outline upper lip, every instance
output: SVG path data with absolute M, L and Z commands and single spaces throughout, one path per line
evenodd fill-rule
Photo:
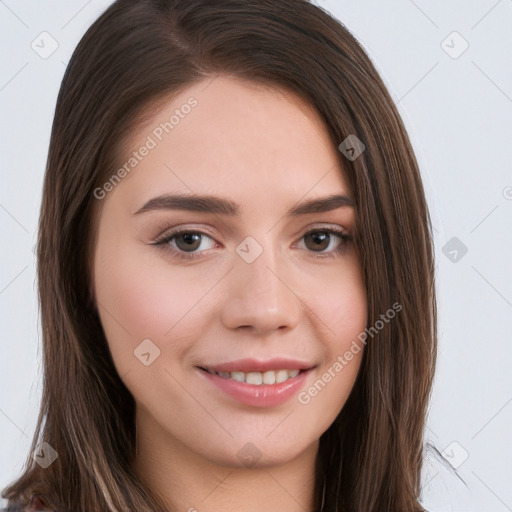
M 272 370 L 288 369 L 291 370 L 297 369 L 302 370 L 307 370 L 312 368 L 315 366 L 306 362 L 287 358 L 276 358 L 268 360 L 260 360 L 252 358 L 247 358 L 223 363 L 202 368 L 215 372 L 231 372 L 235 371 L 250 372 L 262 372 Z

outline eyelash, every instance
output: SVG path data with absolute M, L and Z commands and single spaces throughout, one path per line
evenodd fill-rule
M 157 238 L 155 241 L 149 244 L 161 247 L 169 252 L 174 253 L 173 256 L 179 260 L 188 261 L 194 260 L 200 257 L 203 251 L 193 253 L 189 253 L 176 249 L 164 246 L 180 235 L 185 234 L 190 234 L 201 235 L 213 239 L 209 234 L 201 231 L 189 229 L 177 229 Z M 346 249 L 346 243 L 353 237 L 341 229 L 331 228 L 315 228 L 305 233 L 301 238 L 313 233 L 326 233 L 330 235 L 335 235 L 339 237 L 340 241 L 338 248 L 324 253 L 316 253 L 312 251 L 314 258 L 332 258 L 336 257 Z

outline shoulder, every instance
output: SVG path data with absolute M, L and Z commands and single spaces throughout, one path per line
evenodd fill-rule
M 12 503 L 7 506 L 7 508 L 1 509 L 0 512 L 53 512 L 44 501 L 41 497 L 37 495 L 33 495 L 30 500 L 28 504 L 24 504 L 20 502 L 16 503 Z

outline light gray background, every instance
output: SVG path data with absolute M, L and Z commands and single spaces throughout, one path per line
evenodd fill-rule
M 328 9 L 347 26 L 367 51 L 388 86 L 407 127 L 421 167 L 435 229 L 439 310 L 439 359 L 426 436 L 457 469 L 466 486 L 436 459 L 428 460 L 423 477 L 424 504 L 430 511 L 512 512 L 512 395 L 510 330 L 512 315 L 512 280 L 510 270 L 512 248 L 512 0 L 395 0 L 386 3 L 375 0 L 320 0 L 316 3 Z M 18 474 L 28 451 L 37 416 L 41 388 L 38 314 L 34 253 L 42 183 L 55 101 L 66 64 L 83 33 L 110 2 L 106 0 L 68 1 L 0 0 L 1 54 L 0 102 L 2 119 L 0 213 L 1 246 L 0 295 L 2 334 L 0 405 L 0 484 L 2 488 Z M 30 46 L 38 44 L 41 52 L 52 48 L 46 30 L 58 44 L 58 49 L 45 59 Z M 469 47 L 460 56 L 466 40 Z

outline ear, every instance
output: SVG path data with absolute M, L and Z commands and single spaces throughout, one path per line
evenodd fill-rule
M 98 315 L 98 311 L 95 296 L 95 291 L 93 279 L 92 278 L 89 284 L 88 290 L 88 294 L 86 306 L 88 310 L 94 314 Z
M 95 300 L 89 299 L 87 302 L 86 306 L 87 308 L 92 314 L 97 315 L 98 315 L 97 305 L 96 304 Z
M 94 243 L 96 235 L 95 230 L 91 235 L 93 240 L 92 245 L 93 246 L 89 245 L 88 254 L 88 258 L 85 263 L 86 267 L 86 274 L 88 278 L 87 297 L 87 303 L 86 305 L 87 309 L 95 314 L 98 314 L 96 299 L 95 287 L 94 278 Z

